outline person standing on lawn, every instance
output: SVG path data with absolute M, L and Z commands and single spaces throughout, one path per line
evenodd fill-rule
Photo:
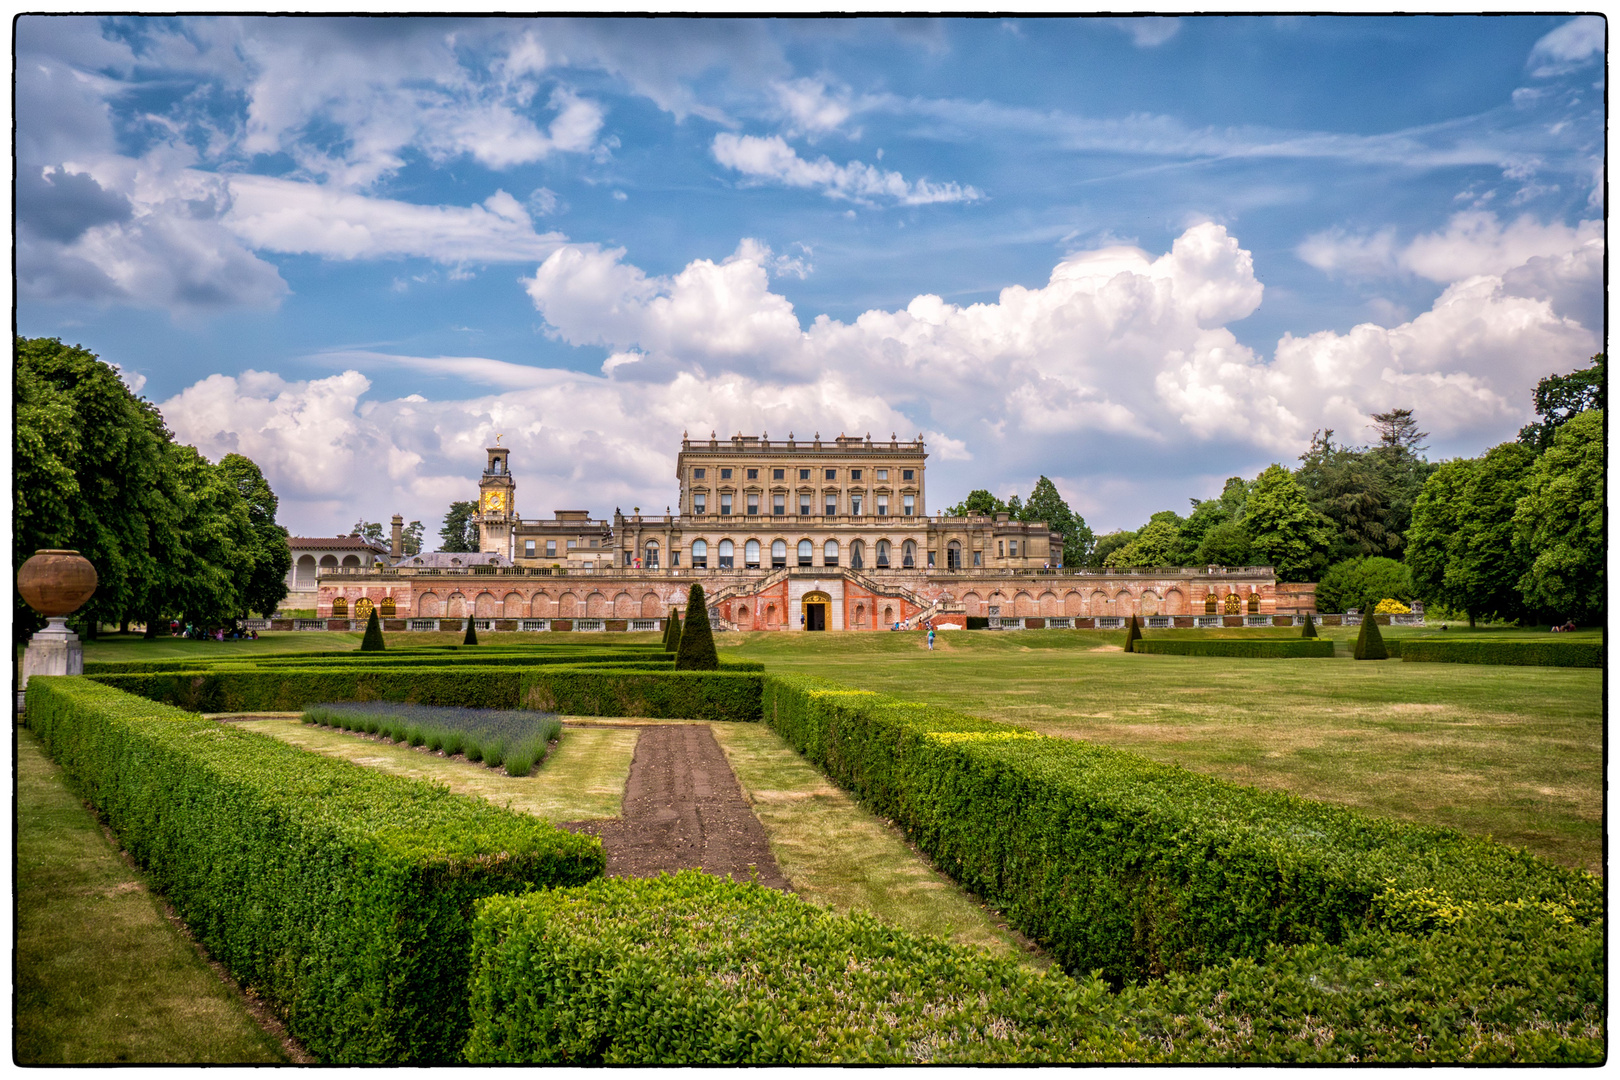
M 935 631 L 932 625 L 929 625 L 927 636 L 928 649 L 932 651 L 934 647 Z

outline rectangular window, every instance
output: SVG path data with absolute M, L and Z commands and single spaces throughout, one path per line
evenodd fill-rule
M 931 550 L 927 552 L 927 566 L 931 569 L 935 567 L 935 551 Z
M 915 470 L 910 469 L 902 470 L 902 480 L 906 481 L 910 481 L 914 480 Z
M 670 563 L 671 567 L 679 568 L 681 564 L 680 559 L 680 549 L 671 549 L 670 556 Z
M 836 469 L 829 468 L 825 470 L 825 480 L 836 480 Z
M 785 496 L 781 494 L 773 494 L 772 512 L 774 516 L 785 516 Z
M 720 471 L 720 479 L 731 479 L 733 470 L 729 468 L 722 468 Z
M 910 494 L 903 496 L 903 516 L 913 516 L 915 508 L 915 497 Z
M 773 470 L 773 479 L 779 481 L 785 479 L 785 469 L 778 468 Z
M 536 541 L 532 540 L 524 540 L 524 556 L 530 558 L 535 557 L 536 553 Z
M 851 509 L 850 510 L 851 514 L 855 516 L 860 516 L 862 512 L 862 496 L 858 494 L 853 494 L 850 498 Z
M 889 470 L 885 468 L 876 469 L 876 478 L 879 480 L 887 480 Z
M 693 479 L 703 479 L 706 475 L 706 469 L 701 467 L 693 468 Z
M 555 557 L 557 553 L 557 545 L 555 540 L 547 540 L 545 554 L 549 557 Z
M 809 480 L 810 476 L 810 469 L 799 469 L 799 480 Z
M 693 509 L 695 514 L 702 514 L 706 513 L 706 493 L 696 493 L 693 497 Z
M 877 496 L 876 509 L 877 516 L 882 517 L 888 516 L 888 504 L 886 495 L 881 494 Z
M 732 495 L 728 493 L 722 493 L 720 496 L 720 512 L 722 516 L 729 516 L 732 511 Z
M 979 567 L 982 565 L 981 558 L 982 552 L 975 550 L 973 553 L 973 567 Z
M 752 480 L 758 479 L 758 474 L 759 470 L 754 468 L 746 469 L 746 478 Z
M 575 539 L 570 539 L 566 541 L 566 547 L 571 550 L 577 548 L 579 542 Z
M 799 501 L 799 514 L 802 516 L 809 516 L 811 512 L 810 506 L 811 500 L 809 494 L 801 494 Z
M 998 540 L 997 544 L 998 550 L 998 557 L 1005 557 L 1005 542 Z
M 1017 557 L 1018 553 L 1018 540 L 1011 540 L 1009 543 L 1009 557 Z
M 758 493 L 749 493 L 747 496 L 747 514 L 751 516 L 758 515 L 759 511 Z
M 862 478 L 862 469 L 852 469 L 851 471 L 850 478 L 857 481 Z
M 837 498 L 836 494 L 827 494 L 825 497 L 825 512 L 826 516 L 833 516 L 837 514 Z

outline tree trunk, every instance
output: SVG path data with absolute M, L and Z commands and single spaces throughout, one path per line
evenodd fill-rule
M 1475 616 L 1471 609 L 1468 613 L 1469 630 L 1475 630 Z
M 120 619 L 120 626 L 119 633 L 126 636 L 129 632 L 130 619 L 127 616 Z

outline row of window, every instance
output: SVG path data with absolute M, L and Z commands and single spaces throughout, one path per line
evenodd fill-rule
M 736 469 L 727 467 L 718 468 L 720 480 L 732 480 Z M 781 481 L 786 479 L 787 468 L 774 468 L 770 470 L 773 480 Z M 693 467 L 692 479 L 699 480 L 707 478 L 707 467 Z M 748 468 L 744 470 L 747 480 L 759 480 L 760 468 Z M 863 477 L 863 468 L 851 468 L 849 472 L 849 480 L 860 481 Z M 901 477 L 902 481 L 914 481 L 916 469 L 901 469 Z M 824 479 L 829 481 L 837 480 L 837 468 L 823 468 Z M 813 470 L 809 468 L 796 469 L 800 481 L 810 480 Z M 886 468 L 874 469 L 878 481 L 888 480 L 890 470 Z
M 736 546 L 731 539 L 722 539 L 716 546 L 716 567 L 723 569 L 736 568 Z M 763 547 L 760 540 L 750 539 L 743 544 L 743 567 L 751 569 L 761 568 Z M 690 565 L 695 568 L 709 568 L 710 546 L 706 540 L 696 539 L 690 545 Z M 647 541 L 640 558 L 640 566 L 649 569 L 660 568 L 661 549 L 658 541 Z M 796 546 L 796 565 L 803 567 L 815 566 L 814 544 L 808 539 L 801 539 Z M 772 542 L 770 548 L 770 565 L 774 568 L 786 567 L 788 563 L 788 543 L 779 539 Z M 849 566 L 860 570 L 866 566 L 867 550 L 865 541 L 857 540 L 849 544 Z M 893 565 L 893 548 L 888 540 L 878 540 L 875 545 L 875 567 L 888 568 Z M 823 545 L 821 566 L 837 567 L 840 563 L 840 544 L 830 538 Z M 900 547 L 899 565 L 908 569 L 916 566 L 917 549 L 914 541 L 906 540 Z M 682 552 L 677 548 L 670 551 L 671 567 L 680 567 Z
M 533 539 L 525 539 L 524 544 L 524 557 L 533 558 L 538 556 L 538 542 Z M 544 540 L 544 556 L 549 557 L 556 557 L 558 553 L 558 540 Z M 566 550 L 573 550 L 580 546 L 580 542 L 575 539 L 568 539 L 566 543 Z M 589 548 L 597 548 L 599 544 L 599 539 L 593 538 L 588 541 Z
M 849 495 L 849 513 L 853 516 L 863 516 L 868 505 L 864 493 L 854 492 Z M 837 493 L 825 493 L 822 503 L 826 517 L 839 514 Z M 787 511 L 786 494 L 773 494 L 772 499 L 771 516 L 785 516 Z M 706 492 L 695 492 L 693 496 L 693 514 L 708 514 L 708 496 Z M 874 514 L 879 517 L 889 517 L 889 496 L 884 492 L 875 497 Z M 734 512 L 734 496 L 730 493 L 720 493 L 718 514 L 729 516 Z M 745 498 L 746 515 L 757 517 L 760 513 L 760 496 L 756 493 L 748 493 Z M 810 516 L 812 512 L 812 494 L 800 493 L 798 500 L 798 512 L 800 516 Z M 902 496 L 901 507 L 902 516 L 915 516 L 916 509 L 915 496 L 910 494 Z

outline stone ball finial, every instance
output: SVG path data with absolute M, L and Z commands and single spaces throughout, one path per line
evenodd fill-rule
M 75 550 L 59 549 L 40 549 L 20 567 L 17 576 L 17 589 L 31 608 L 47 617 L 66 616 L 77 610 L 94 595 L 98 582 L 98 576 L 93 565 Z

